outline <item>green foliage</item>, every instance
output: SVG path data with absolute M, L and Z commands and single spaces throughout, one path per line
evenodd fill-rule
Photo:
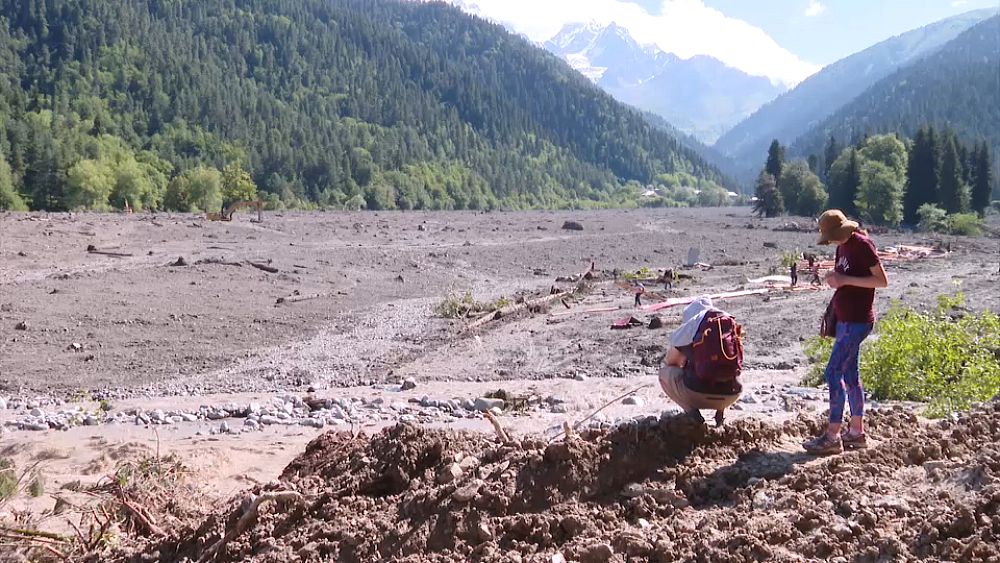
M 809 168 L 806 162 L 800 159 L 785 165 L 778 183 L 778 187 L 786 210 L 791 214 L 803 216 L 816 216 L 824 210 L 828 198 L 824 187 L 817 176 Z
M 450 294 L 440 303 L 434 306 L 433 310 L 436 315 L 445 318 L 464 318 L 476 313 L 489 312 L 511 305 L 511 301 L 505 297 L 501 297 L 493 302 L 481 302 L 475 301 L 470 293 L 466 291 L 465 295 L 457 296 Z
M 950 213 L 963 213 L 969 209 L 969 200 L 970 196 L 968 188 L 962 181 L 962 167 L 954 135 L 947 135 L 944 144 L 940 174 L 940 184 L 939 203 Z
M 801 251 L 797 248 L 794 252 L 790 251 L 783 251 L 781 257 L 780 263 L 783 268 L 787 269 L 798 262 L 802 255 Z
M 917 210 L 918 223 L 918 227 L 921 231 L 928 232 L 946 232 L 948 228 L 947 212 L 933 204 L 929 203 L 925 203 Z
M 40 472 L 36 471 L 33 476 L 27 488 L 27 492 L 31 497 L 36 498 L 42 496 L 45 491 L 45 482 L 44 475 Z
M 935 204 L 938 200 L 938 189 L 940 158 L 937 138 L 933 127 L 922 127 L 918 131 L 911 148 L 908 163 L 906 191 L 904 195 L 904 219 L 907 223 L 912 224 L 920 220 L 919 211 L 925 204 Z
M 253 201 L 257 199 L 257 187 L 250 176 L 249 173 L 237 164 L 230 164 L 223 169 L 222 174 L 221 188 L 224 201 L 232 203 L 243 201 Z
M 975 314 L 963 312 L 963 296 L 959 294 L 955 296 L 940 296 L 937 312 L 920 312 L 895 303 L 877 325 L 878 337 L 868 341 L 862 349 L 861 362 L 862 376 L 866 390 L 877 400 L 904 400 L 929 402 L 927 415 L 938 416 L 969 407 L 973 403 L 988 400 L 1000 392 L 1000 316 L 990 311 Z M 832 339 L 817 338 L 805 342 L 806 355 L 815 363 L 808 379 L 815 384 L 832 350 Z
M 769 174 L 777 180 L 779 180 L 784 170 L 785 150 L 778 140 L 774 139 L 769 147 L 767 160 L 765 166 L 764 171 Z
M 18 490 L 19 479 L 15 471 L 15 466 L 12 460 L 8 458 L 0 458 L 0 502 L 10 499 L 17 494 Z
M 50 0 L 42 1 L 0 0 L 0 159 L 6 159 L 24 195 L 35 209 L 122 207 L 125 201 L 136 208 L 164 205 L 178 209 L 219 208 L 212 189 L 207 197 L 198 195 L 188 179 L 172 183 L 187 170 L 235 165 L 248 172 L 270 205 L 384 209 L 466 209 L 627 206 L 638 200 L 629 182 L 650 185 L 659 174 L 688 175 L 697 181 L 683 184 L 705 192 L 699 182 L 726 183 L 721 174 L 676 137 L 605 94 L 568 67 L 520 37 L 440 3 L 356 0 L 330 1 L 223 0 L 132 2 L 116 0 Z M 229 176 L 226 197 L 248 199 L 251 184 Z M 719 190 L 713 189 L 701 196 L 702 203 L 718 203 Z
M 843 150 L 840 155 L 831 166 L 828 173 L 829 207 L 842 210 L 849 216 L 857 216 L 855 202 L 861 182 L 861 165 L 857 150 L 853 147 L 848 147 Z
M 774 176 L 762 170 L 758 178 L 756 188 L 756 196 L 757 200 L 754 204 L 753 212 L 759 216 L 773 217 L 778 216 L 784 213 L 785 209 L 782 196 L 776 184 Z
M 980 235 L 982 231 L 982 219 L 975 213 L 958 213 L 948 216 L 947 223 L 948 232 L 955 235 L 974 236 Z
M 5 159 L 0 156 L 0 211 L 26 211 L 28 207 L 15 188 L 10 168 Z
M 862 164 L 861 175 L 861 183 L 855 205 L 861 217 L 867 222 L 879 225 L 897 226 L 902 219 L 902 178 L 897 175 L 895 171 L 879 161 L 867 161 Z
M 859 158 L 864 162 L 879 162 L 885 165 L 895 176 L 901 184 L 906 177 L 908 162 L 908 155 L 906 147 L 895 135 L 874 135 L 867 138 L 858 152 Z
M 650 279 L 656 277 L 651 270 L 647 267 L 643 267 L 633 272 L 626 272 L 622 273 L 621 277 L 626 280 L 639 280 Z
M 992 167 L 989 148 L 984 140 L 981 145 L 975 149 L 972 167 L 973 187 L 972 185 L 971 204 L 972 210 L 982 215 L 990 204 L 990 199 L 992 188 Z

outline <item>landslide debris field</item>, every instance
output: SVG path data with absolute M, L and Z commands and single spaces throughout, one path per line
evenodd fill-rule
M 713 270 L 688 269 L 673 292 L 649 286 L 666 298 L 731 290 L 778 267 L 783 252 L 831 250 L 818 247 L 807 219 L 798 220 L 809 232 L 775 231 L 789 219 L 756 220 L 746 208 L 721 209 L 508 213 L 265 213 L 264 223 L 251 223 L 245 214 L 230 223 L 207 221 L 196 215 L 0 214 L 0 358 L 0 384 L 8 394 L 74 395 L 84 389 L 106 397 L 153 394 L 283 391 L 401 380 L 501 380 L 650 373 L 666 337 L 663 330 L 608 331 L 609 324 L 633 310 L 587 315 L 582 310 L 631 306 L 631 296 L 610 281 L 612 271 L 682 267 L 692 246 Z M 957 280 L 973 309 L 996 299 L 997 240 L 890 234 L 875 236 L 878 245 L 950 243 L 953 251 L 947 258 L 890 265 L 893 287 L 878 294 L 880 310 L 893 298 L 933 306 L 937 295 L 954 291 Z M 748 330 L 747 357 L 749 369 L 791 369 L 801 362 L 798 337 L 812 335 L 829 292 L 818 291 L 771 297 L 755 296 L 724 302 Z M 569 316 L 521 315 L 469 335 L 458 330 L 465 322 L 439 318 L 432 309 L 450 295 L 487 302 L 575 286 L 554 280 L 586 271 L 592 261 L 603 276 Z M 664 310 L 665 330 L 677 325 L 679 309 Z M 584 230 L 563 230 L 565 221 L 578 221 Z
M 1000 513 L 1000 404 L 983 411 L 927 426 L 902 409 L 874 412 L 870 418 L 870 432 L 880 438 L 870 449 L 818 460 L 797 452 L 797 442 L 821 429 L 813 419 L 790 420 L 780 426 L 746 419 L 719 430 L 694 425 L 679 417 L 654 418 L 549 444 L 531 437 L 502 444 L 492 437 L 399 425 L 372 437 L 330 432 L 314 440 L 275 483 L 254 489 L 211 516 L 114 559 L 122 561 L 464 561 L 724 561 L 828 559 L 844 561 L 950 560 L 997 560 Z
M 920 420 L 912 406 L 871 405 L 870 449 L 823 460 L 803 455 L 799 442 L 820 430 L 825 391 L 800 387 L 807 365 L 799 342 L 815 333 L 830 290 L 774 291 L 720 302 L 742 322 L 746 333 L 745 392 L 724 428 L 697 427 L 679 418 L 655 384 L 655 371 L 682 307 L 659 310 L 662 327 L 610 330 L 611 323 L 632 315 L 645 326 L 655 315 L 632 308 L 632 295 L 615 283 L 614 273 L 673 268 L 681 275 L 672 289 L 648 282 L 644 303 L 756 287 L 746 280 L 784 272 L 780 264 L 785 253 L 822 252 L 808 219 L 755 220 L 745 208 L 523 213 L 265 213 L 263 222 L 211 222 L 194 215 L 0 214 L 0 427 L 4 432 L 0 475 L 19 475 L 15 490 L 43 480 L 38 497 L 22 491 L 0 501 L 0 560 L 143 561 L 504 561 L 987 560 L 997 558 L 1000 407 L 941 421 Z M 938 296 L 961 290 L 970 309 L 998 308 L 997 238 L 933 237 L 910 233 L 874 234 L 878 246 L 911 245 L 951 249 L 941 257 L 886 262 L 892 286 L 878 294 L 879 312 L 894 298 L 917 308 L 935 306 Z M 438 306 L 468 297 L 486 308 L 535 302 L 555 289 L 568 297 L 522 308 L 502 317 L 443 318 Z M 552 430 L 584 420 L 594 409 L 640 385 L 647 385 L 627 403 L 620 401 L 562 440 Z M 493 405 L 511 440 L 505 442 L 477 412 Z M 684 267 L 692 247 L 700 265 Z

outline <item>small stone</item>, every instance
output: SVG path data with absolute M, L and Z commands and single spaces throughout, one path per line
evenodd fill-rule
M 16 330 L 22 331 L 26 331 L 28 328 L 26 322 L 22 321 L 18 323 L 17 323 L 14 328 Z
M 462 476 L 464 472 L 462 467 L 457 463 L 448 464 L 439 474 L 438 479 L 439 483 L 444 484 L 459 480 Z
M 550 559 L 550 563 L 567 563 L 567 561 L 564 556 L 560 553 L 556 553 L 552 555 Z
M 475 400 L 474 407 L 476 411 L 483 412 L 490 411 L 494 408 L 504 409 L 505 401 L 502 399 L 494 398 L 480 397 Z
M 551 407 L 551 412 L 558 414 L 563 414 L 568 412 L 568 408 L 563 404 L 556 404 Z
M 69 345 L 67 349 L 76 352 L 82 351 L 83 347 L 82 344 L 74 342 Z
M 640 528 L 644 530 L 649 530 L 652 526 L 649 521 L 644 518 L 639 518 L 637 522 Z
M 228 433 L 230 432 L 230 428 L 228 423 L 226 422 L 222 422 L 219 428 L 219 433 Z
M 483 484 L 483 481 L 477 479 L 471 483 L 457 489 L 452 493 L 451 497 L 457 502 L 463 503 L 472 500 L 478 493 L 480 488 Z
M 607 544 L 598 544 L 593 546 L 592 546 L 585 551 L 581 560 L 584 563 L 603 563 L 611 560 L 614 556 L 614 552 L 611 546 Z
M 260 429 L 260 423 L 252 419 L 247 418 L 244 422 L 244 428 L 247 430 L 254 431 Z
M 464 456 L 460 459 L 458 459 L 458 463 L 462 469 L 469 469 L 474 468 L 479 466 L 481 462 L 477 457 L 469 455 L 471 456 Z
M 644 400 L 640 397 L 630 396 L 623 399 L 623 404 L 637 406 L 641 407 L 645 405 Z
M 758 491 L 753 498 L 752 504 L 754 509 L 759 510 L 766 510 L 771 508 L 774 502 L 773 498 L 764 491 Z
M 94 426 L 98 425 L 99 421 L 97 418 L 91 415 L 87 415 L 82 423 L 86 426 Z
M 274 416 L 270 415 L 263 415 L 260 419 L 260 423 L 264 425 L 270 425 L 279 424 L 280 422 L 278 418 Z
M 34 417 L 44 417 L 46 413 L 42 410 L 38 408 L 34 408 L 29 411 L 30 415 Z
M 493 407 L 488 411 L 495 416 L 500 416 L 503 414 L 502 410 L 498 407 Z
M 624 488 L 621 494 L 627 498 L 635 498 L 644 494 L 645 490 L 642 486 L 637 483 L 630 483 Z
M 480 522 L 476 528 L 476 535 L 480 542 L 485 542 L 492 541 L 495 537 L 492 531 L 489 526 L 486 522 Z
M 23 430 L 36 431 L 41 431 L 48 430 L 50 426 L 46 423 L 38 422 L 29 422 L 22 425 Z
M 581 373 L 577 373 L 574 377 L 574 380 L 579 381 L 585 381 L 587 380 L 587 376 Z
M 417 385 L 414 378 L 407 378 L 403 380 L 401 386 L 401 390 L 405 391 L 415 389 Z
M 261 412 L 261 407 L 260 403 L 256 402 L 250 402 L 247 407 L 246 411 L 248 415 L 257 414 Z
M 0 397 L 0 410 L 6 410 L 8 405 L 7 404 L 7 400 L 4 398 Z

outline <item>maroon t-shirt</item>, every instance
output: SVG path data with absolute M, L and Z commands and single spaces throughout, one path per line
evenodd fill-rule
M 848 276 L 859 277 L 871 276 L 871 268 L 880 263 L 875 246 L 869 237 L 855 232 L 847 241 L 837 247 L 835 272 Z M 837 289 L 833 297 L 834 311 L 838 322 L 873 323 L 875 319 L 873 303 L 874 303 L 875 289 L 846 285 Z

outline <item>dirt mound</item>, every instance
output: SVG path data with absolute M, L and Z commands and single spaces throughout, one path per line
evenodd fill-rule
M 928 558 L 956 560 L 987 559 L 1000 556 L 996 537 L 1000 530 L 1000 406 L 927 426 L 903 409 L 870 413 L 869 434 L 879 440 L 867 450 L 819 460 L 798 452 L 798 440 L 819 430 L 819 421 L 802 418 L 777 426 L 746 420 L 722 429 L 706 428 L 676 417 L 650 418 L 610 430 L 587 432 L 568 441 L 551 444 L 529 437 L 504 446 L 487 436 L 432 430 L 401 424 L 372 437 L 330 432 L 314 440 L 300 457 L 287 467 L 278 484 L 252 491 L 251 496 L 281 490 L 300 492 L 304 503 L 263 503 L 258 521 L 219 550 L 216 561 L 546 561 L 558 552 L 570 561 L 717 561 L 831 559 L 868 561 Z M 119 556 L 120 561 L 173 561 L 198 558 L 245 514 L 252 497 L 240 500 L 201 524 L 135 553 Z

